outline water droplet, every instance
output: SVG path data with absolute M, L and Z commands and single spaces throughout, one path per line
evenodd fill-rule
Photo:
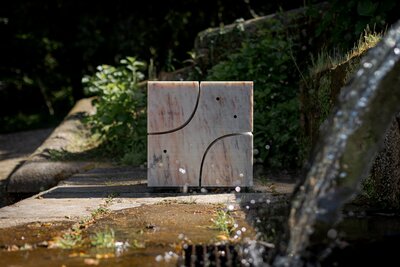
M 188 185 L 186 182 L 183 187 L 183 193 L 187 193 L 188 191 Z
M 207 189 L 203 188 L 202 187 L 200 191 L 202 192 L 200 193 L 207 193 L 208 192 Z
M 395 49 L 394 47 L 394 52 L 397 56 L 398 55 L 400 54 L 400 49 L 396 47 Z
M 236 192 L 240 192 L 241 189 L 238 185 L 235 189 Z
M 345 178 L 347 175 L 347 173 L 345 172 L 341 172 L 339 175 L 340 178 Z
M 364 72 L 364 70 L 363 69 L 359 69 L 356 74 L 357 76 L 361 76 Z
M 253 198 L 250 202 L 251 204 L 255 204 L 256 202 Z
M 371 68 L 372 67 L 372 63 L 368 62 L 365 62 L 363 65 L 364 68 Z
M 250 208 L 247 204 L 245 208 L 248 209 Z
M 239 231 L 236 231 L 236 233 L 239 237 L 242 233 L 241 230 L 237 230 Z
M 327 212 L 327 210 L 322 208 L 316 210 L 316 214 L 326 214 Z
M 337 231 L 335 229 L 331 229 L 327 232 L 327 236 L 332 239 L 335 239 L 337 236 Z
M 364 107 L 367 106 L 367 99 L 364 97 L 362 97 L 358 102 L 358 106 L 360 107 Z
M 270 198 L 269 200 L 268 198 L 266 201 L 267 204 L 270 204 L 271 202 Z
M 236 229 L 239 225 L 236 223 L 234 223 L 234 229 Z
M 183 168 L 179 168 L 179 172 L 183 174 L 187 173 L 185 172 L 187 171 Z
M 266 145 L 265 148 L 265 149 L 269 150 L 270 149 L 270 145 Z
M 165 254 L 164 258 L 166 262 L 169 262 L 170 261 L 172 257 L 169 253 L 165 253 Z
M 240 172 L 239 177 L 243 178 L 241 177 L 244 177 L 244 175 L 245 174 L 241 173 Z
M 242 227 L 241 230 L 242 232 L 246 232 L 247 229 L 244 227 Z
M 161 255 L 157 255 L 155 258 L 156 261 L 159 262 L 163 260 L 163 256 Z
M 228 209 L 229 211 L 233 211 L 234 209 L 234 205 L 230 204 L 232 205 L 228 205 Z

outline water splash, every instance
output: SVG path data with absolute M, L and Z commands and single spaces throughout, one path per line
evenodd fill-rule
M 361 181 L 368 174 L 375 155 L 384 139 L 384 135 L 394 116 L 400 108 L 400 23 L 399 21 L 375 48 L 371 49 L 361 62 L 361 66 L 349 84 L 342 89 L 337 106 L 323 127 L 320 139 L 316 147 L 311 167 L 302 186 L 300 187 L 293 200 L 289 220 L 290 237 L 285 256 L 275 259 L 274 266 L 302 266 L 304 263 L 302 259 L 309 243 L 311 234 L 322 233 L 333 235 L 332 225 L 340 218 L 341 207 L 353 197 L 359 189 Z

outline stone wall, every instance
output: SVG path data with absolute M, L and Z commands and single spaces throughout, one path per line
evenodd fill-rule
M 313 146 L 315 145 L 318 138 L 320 126 L 331 111 L 336 102 L 341 89 L 352 75 L 357 68 L 363 54 L 362 54 L 332 68 L 321 71 L 307 78 L 306 82 L 302 82 L 300 95 L 301 105 L 301 119 L 304 143 L 306 153 L 309 153 Z M 400 113 L 393 120 L 390 128 L 386 134 L 384 144 L 377 156 L 370 171 L 369 176 L 364 179 L 361 192 L 357 197 L 355 202 L 361 204 L 366 205 L 370 208 L 387 209 L 400 209 Z

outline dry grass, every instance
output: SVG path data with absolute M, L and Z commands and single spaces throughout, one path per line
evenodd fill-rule
M 358 41 L 351 50 L 344 55 L 336 51 L 330 53 L 324 49 L 315 57 L 311 55 L 311 61 L 312 63 L 309 69 L 309 75 L 311 76 L 329 69 L 335 68 L 340 65 L 346 62 L 355 57 L 359 56 L 365 52 L 369 49 L 375 46 L 382 38 L 384 32 L 377 33 L 375 30 L 371 30 L 368 26 L 360 37 Z

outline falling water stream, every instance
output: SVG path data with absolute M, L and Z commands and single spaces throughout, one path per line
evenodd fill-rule
M 360 68 L 348 85 L 342 89 L 337 106 L 323 126 L 320 139 L 316 147 L 311 166 L 304 182 L 294 197 L 289 219 L 289 225 L 290 239 L 284 256 L 275 259 L 274 266 L 302 266 L 304 262 L 304 255 L 309 245 L 311 236 L 317 234 L 336 236 L 333 226 L 340 218 L 341 208 L 358 192 L 362 179 L 367 176 L 374 158 L 384 138 L 386 132 L 394 116 L 400 109 L 400 21 L 390 29 L 381 42 L 362 59 Z

